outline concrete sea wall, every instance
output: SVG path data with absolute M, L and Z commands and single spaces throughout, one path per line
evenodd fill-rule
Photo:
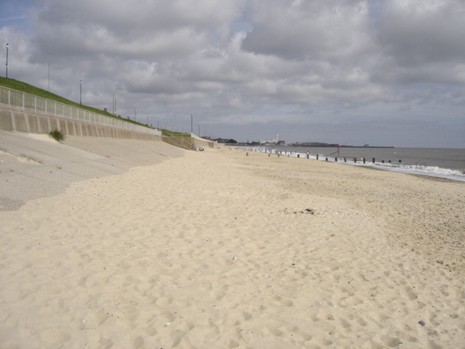
M 158 132 L 144 133 L 133 130 L 125 129 L 89 122 L 72 120 L 51 115 L 33 113 L 29 112 L 0 109 L 0 129 L 8 131 L 12 131 L 43 134 L 47 134 L 51 131 L 57 129 L 65 135 L 78 136 L 106 137 L 132 139 L 160 139 L 162 133 Z
M 54 130 L 58 130 L 66 136 L 83 136 L 143 140 L 161 140 L 172 145 L 189 150 L 204 148 L 214 148 L 215 143 L 192 134 L 188 137 L 181 137 L 163 136 L 160 130 L 133 123 L 121 118 L 113 117 L 74 106 L 23 92 L 0 86 L 0 129 L 8 131 L 43 134 L 47 134 Z
M 159 130 L 132 123 L 120 118 L 108 116 L 103 114 L 87 110 L 78 106 L 74 106 L 23 92 L 0 86 L 0 129 L 11 131 L 15 131 L 31 133 L 43 133 L 47 134 L 56 129 L 66 135 L 139 139 L 151 139 L 155 138 L 160 139 L 161 133 Z

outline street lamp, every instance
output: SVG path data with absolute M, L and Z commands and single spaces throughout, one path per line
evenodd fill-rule
M 6 78 L 8 78 L 8 55 L 9 45 L 10 44 L 6 43 L 6 76 L 5 74 Z
M 82 103 L 82 80 L 80 80 L 80 106 Z

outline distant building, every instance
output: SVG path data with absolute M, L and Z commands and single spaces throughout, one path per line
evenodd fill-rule
M 279 140 L 279 135 L 277 134 L 276 138 L 269 140 L 264 140 L 260 141 L 260 144 L 263 145 L 285 145 L 285 141 L 283 140 Z

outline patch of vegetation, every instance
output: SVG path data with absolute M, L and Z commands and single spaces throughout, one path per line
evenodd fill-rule
M 62 132 L 57 129 L 50 131 L 49 134 L 50 137 L 55 139 L 56 141 L 61 142 L 63 141 L 65 137 L 64 136 Z
M 173 137 L 189 137 L 192 136 L 188 133 L 180 132 L 176 131 L 172 131 L 165 129 L 160 130 L 162 131 L 162 136 Z

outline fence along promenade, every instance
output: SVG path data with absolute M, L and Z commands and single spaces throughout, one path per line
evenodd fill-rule
M 115 118 L 56 101 L 27 93 L 0 86 L 0 111 L 10 111 L 10 115 L 11 121 L 9 121 L 10 127 L 5 127 L 6 121 L 0 122 L 0 128 L 16 130 L 15 120 L 17 112 L 23 113 L 23 120 L 27 127 L 26 132 L 32 132 L 28 124 L 31 123 L 38 123 L 38 133 L 46 132 L 44 129 L 54 128 L 48 119 L 46 124 L 37 120 L 33 121 L 28 117 L 32 115 L 37 116 L 52 117 L 72 121 L 72 126 L 73 130 L 69 130 L 69 125 L 65 122 L 55 122 L 55 128 L 66 128 L 65 132 L 69 134 L 92 135 L 99 135 L 99 131 L 92 132 L 85 126 L 86 131 L 83 132 L 82 125 L 95 125 L 116 130 L 128 131 L 132 133 L 143 134 L 147 136 L 161 136 L 161 131 L 135 124 L 121 119 Z M 105 136 L 119 137 L 118 134 L 123 135 L 121 138 L 134 138 L 132 137 L 127 137 L 128 133 L 124 133 L 112 132 L 108 129 L 104 130 L 100 127 L 100 133 Z M 5 112 L 0 114 L 0 120 L 8 117 Z M 76 123 L 79 127 L 81 132 L 76 131 Z M 45 124 L 45 127 L 40 127 L 41 124 Z

